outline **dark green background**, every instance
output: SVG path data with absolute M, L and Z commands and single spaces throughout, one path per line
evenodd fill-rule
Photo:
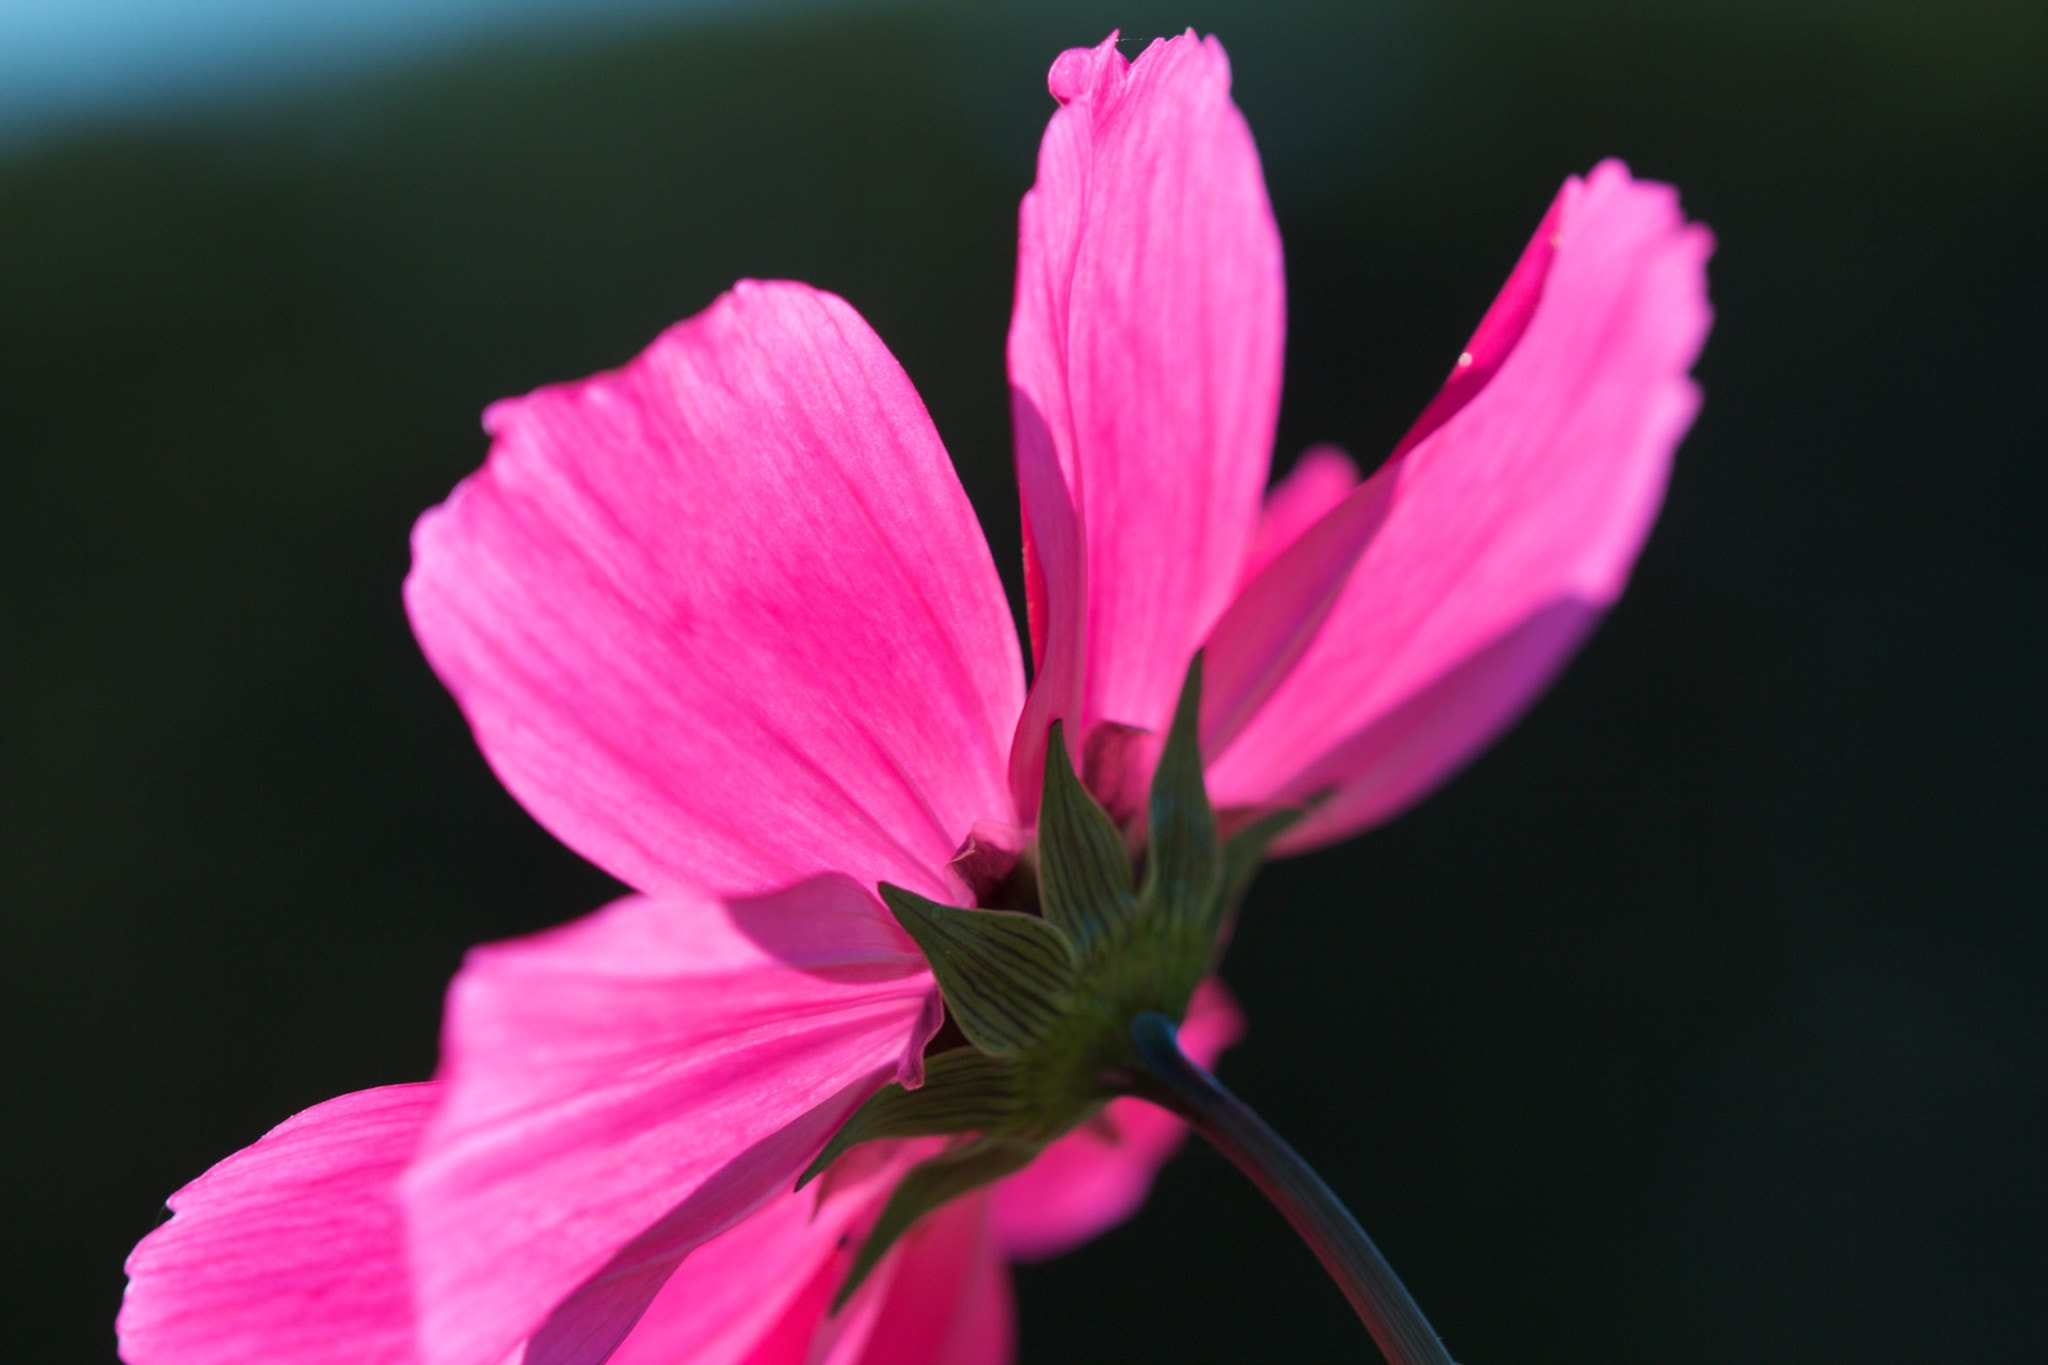
M 2043 875 L 2048 73 L 2040 6 L 1787 4 L 946 6 L 714 23 L 627 38 L 514 45 L 355 84 L 81 135 L 0 162 L 0 1037 L 5 1039 L 0 1354 L 10 1361 L 107 1360 L 123 1256 L 175 1186 L 307 1103 L 431 1070 L 440 991 L 465 945 L 569 918 L 609 891 L 500 792 L 410 640 L 398 600 L 409 523 L 483 456 L 476 415 L 488 399 L 615 364 L 740 275 L 793 275 L 844 293 L 876 325 L 922 389 L 1015 584 L 1003 355 L 1017 201 L 1047 112 L 1043 72 L 1061 46 L 1200 25 L 1229 45 L 1286 238 L 1292 296 L 1282 455 L 1327 438 L 1374 462 L 1428 397 L 1562 176 L 1612 152 L 1669 181 L 1719 234 L 1704 410 L 1630 594 L 1553 694 L 1492 754 L 1413 814 L 1355 843 L 1271 869 L 1255 893 L 1230 965 L 1252 1032 L 1223 1069 L 1350 1197 L 1465 1362 L 2036 1360 L 2048 1297 Z M 1220 1159 L 1195 1151 L 1171 1166 L 1142 1218 L 1077 1254 L 1019 1276 L 1028 1361 L 1356 1360 L 1365 1342 L 1305 1252 Z

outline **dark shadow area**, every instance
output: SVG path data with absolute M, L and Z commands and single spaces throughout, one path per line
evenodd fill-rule
M 110 1360 L 122 1258 L 178 1185 L 304 1105 L 431 1071 L 442 991 L 465 946 L 567 920 L 613 893 L 500 791 L 410 639 L 398 598 L 410 522 L 483 458 L 477 413 L 492 398 L 615 365 L 740 276 L 795 276 L 844 294 L 877 327 L 924 394 L 1015 589 L 1018 540 L 1003 359 L 1016 225 L 1059 47 L 1194 25 L 1222 34 L 1269 170 L 1293 287 L 1280 459 L 1327 439 L 1374 466 L 1426 404 L 1563 178 L 1610 153 L 1675 184 L 1719 238 L 1703 413 L 1630 592 L 1548 697 L 1463 777 L 1384 830 L 1269 870 L 1246 905 L 1229 964 L 1251 1031 L 1219 1068 L 1344 1194 L 1466 1362 L 2024 1362 L 2040 1352 L 2048 1215 L 2048 934 L 2042 892 L 2048 400 L 2048 72 L 2039 7 L 1553 4 L 944 6 L 713 25 L 594 45 L 522 46 L 233 112 L 97 132 L 0 163 L 0 1028 L 5 1041 L 0 1339 L 9 1362 Z M 1365 1340 L 1285 1226 L 1218 1157 L 1190 1148 L 1128 1227 L 1019 1277 L 1027 1361 L 1356 1361 Z

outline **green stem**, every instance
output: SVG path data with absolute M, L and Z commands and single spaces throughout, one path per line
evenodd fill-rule
M 1147 1071 L 1137 1079 L 1135 1093 L 1179 1115 L 1250 1178 L 1287 1219 L 1337 1283 L 1391 1365 L 1455 1365 L 1436 1334 L 1387 1261 L 1343 1204 L 1298 1153 L 1254 1112 L 1179 1049 L 1176 1026 L 1164 1015 L 1148 1011 L 1134 1019 L 1130 1031 Z

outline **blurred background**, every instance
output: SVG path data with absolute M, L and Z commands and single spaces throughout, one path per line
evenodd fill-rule
M 2048 9 L 2028 0 L 1433 3 L 658 4 L 655 0 L 0 0 L 0 1169 L 0 1338 L 8 1361 L 110 1361 L 123 1257 L 175 1187 L 297 1109 L 339 1092 L 430 1073 L 441 991 L 465 946 L 565 920 L 611 892 L 502 794 L 410 639 L 398 598 L 410 521 L 481 460 L 486 401 L 616 364 L 741 275 L 794 276 L 843 293 L 876 325 L 922 390 L 1016 588 L 1003 359 L 1017 199 L 1029 183 L 1052 56 L 1122 26 L 1126 48 L 1191 25 L 1222 36 L 1266 164 L 1288 251 L 1292 310 L 1280 459 L 1323 439 L 1376 463 L 1435 389 L 1562 177 L 1610 153 L 1675 184 L 1720 237 L 1703 410 L 1630 593 L 1556 689 L 1506 740 L 1422 808 L 1357 842 L 1270 869 L 1254 893 L 1228 968 L 1252 1028 L 1222 1069 L 1347 1195 L 1465 1362 L 2038 1360 L 2048 1316 L 2048 927 L 2044 927 L 2044 603 L 2048 603 Z M 1190 1149 L 1137 1222 L 1019 1279 L 1025 1361 L 1355 1360 L 1365 1339 L 1286 1227 L 1218 1157 Z

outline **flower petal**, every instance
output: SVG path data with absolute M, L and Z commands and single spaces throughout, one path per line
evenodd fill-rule
M 494 438 L 490 462 L 418 523 L 406 601 L 421 645 L 466 712 L 487 757 L 516 798 L 563 840 L 637 889 L 754 894 L 834 869 L 944 897 L 958 891 L 940 871 L 978 818 L 1007 819 L 1006 757 L 1024 691 L 1010 612 L 970 507 L 913 387 L 877 337 L 844 301 L 797 284 L 747 282 L 664 335 L 624 369 L 493 405 L 484 419 Z
M 1229 96 L 1230 69 L 1220 44 L 1189 35 L 1156 43 L 1127 64 L 1114 42 L 1060 56 L 1048 82 L 1060 104 L 1041 145 L 1037 181 L 1021 206 L 1018 282 L 1008 350 L 1030 571 L 1042 598 L 1059 599 L 1063 578 L 1085 577 L 1084 715 L 1066 717 L 1077 746 L 1098 720 L 1158 730 L 1169 716 L 1189 658 L 1231 596 L 1253 531 L 1267 471 L 1280 389 L 1285 290 L 1279 241 L 1251 134 Z M 1048 552 L 1038 541 L 1061 487 L 1071 501 L 1082 538 L 1079 563 Z M 1041 603 L 1032 613 L 1035 633 L 1058 624 Z M 1026 751 L 1043 748 L 1043 728 L 1019 736 Z M 1030 809 L 1037 792 L 1019 787 L 1019 804 Z
M 1064 1253 L 1128 1219 L 1143 1204 L 1160 1167 L 1184 1140 L 1186 1124 L 1166 1111 L 1138 1099 L 1113 1100 L 1098 1118 L 1054 1142 L 1030 1166 L 993 1187 L 996 1236 L 1009 1258 L 1038 1261 Z M 1194 1060 L 1208 1067 L 1243 1035 L 1243 1018 L 1220 981 L 1212 977 L 1199 986 L 1180 1034 L 1181 1045 Z
M 987 1233 L 986 1196 L 976 1193 L 937 1210 L 903 1236 L 841 1312 L 828 1311 L 857 1246 L 899 1177 L 937 1144 L 923 1142 L 866 1147 L 821 1184 L 777 1197 L 748 1220 L 689 1254 L 614 1357 L 611 1365 L 647 1365 L 686 1360 L 695 1365 L 996 1365 L 1009 1359 L 1013 1338 L 1008 1273 Z
M 1390 510 L 1393 480 L 1384 470 L 1352 491 L 1298 536 L 1241 589 L 1207 641 L 1200 742 L 1204 753 L 1221 754 L 1259 711 L 1308 648 L 1345 589 L 1355 564 Z
M 1208 684 L 1203 702 L 1203 751 L 1217 755 L 1226 749 L 1286 678 L 1319 631 L 1351 578 L 1351 571 L 1390 510 L 1404 455 L 1480 393 L 1523 335 L 1538 303 L 1556 247 L 1563 195 L 1557 197 L 1441 389 L 1381 469 L 1361 487 L 1352 462 L 1331 448 L 1313 449 L 1267 501 L 1243 583 L 1207 642 Z
M 1268 491 L 1240 579 L 1239 591 L 1306 531 L 1347 497 L 1362 479 L 1359 470 L 1349 456 L 1334 446 L 1322 445 L 1310 448 L 1298 458 L 1293 468 Z
M 979 1193 L 955 1201 L 929 1215 L 909 1231 L 891 1254 L 895 1261 L 857 1354 L 847 1351 L 848 1341 L 825 1357 L 826 1365 L 982 1365 L 1005 1365 L 1014 1354 L 1014 1314 L 1009 1269 L 998 1252 L 990 1230 L 989 1199 Z
M 1033 682 L 1020 716 L 1010 757 L 1010 785 L 1016 810 L 1026 822 L 1036 817 L 1050 727 L 1056 720 L 1079 716 L 1085 711 L 1088 573 L 1086 547 L 1071 492 L 1052 458 L 1027 458 L 1026 449 L 1050 450 L 1048 427 L 1029 398 L 1013 386 L 1012 397 L 1023 530 L 1027 610 L 1035 654 Z M 1078 722 L 1065 728 L 1071 758 L 1080 766 L 1085 755 L 1083 728 Z
M 832 1130 L 881 1082 L 912 1073 L 934 1025 L 931 980 L 910 942 L 875 910 L 872 896 L 845 878 L 823 878 L 769 897 L 720 903 L 707 897 L 629 898 L 557 931 L 473 951 L 451 989 L 442 1054 L 447 1096 L 401 1185 L 419 1301 L 423 1357 L 432 1365 L 492 1365 L 595 1277 L 606 1276 L 608 1293 L 584 1297 L 551 1337 L 569 1361 L 607 1334 L 616 1343 L 682 1256 L 786 1191 Z
M 1569 185 L 1556 196 L 1438 393 L 1396 447 L 1389 459 L 1398 459 L 1448 420 L 1482 391 L 1521 339 L 1541 299 L 1561 238 L 1561 218 L 1570 190 Z
M 1422 438 L 1367 482 L 1384 483 L 1388 506 L 1317 636 L 1249 724 L 1210 765 L 1211 792 L 1220 806 L 1325 799 L 1279 846 L 1291 851 L 1341 837 L 1401 811 L 1473 755 L 1533 699 L 1621 590 L 1661 502 L 1672 453 L 1696 413 L 1699 393 L 1687 374 L 1710 325 L 1703 266 L 1713 244 L 1705 229 L 1685 222 L 1672 189 L 1631 179 L 1619 162 L 1605 162 L 1585 180 L 1568 181 L 1551 215 L 1556 245 L 1540 280 L 1530 253 L 1474 340 L 1470 370 L 1485 371 L 1425 415 Z
M 394 1182 L 413 1152 L 443 1088 L 431 1083 L 388 1087 L 346 1095 L 303 1111 L 170 1196 L 174 1217 L 144 1238 L 126 1262 L 130 1281 L 117 1322 L 121 1356 L 132 1365 L 267 1365 L 284 1360 L 304 1365 L 415 1365 L 414 1319 Z
M 611 1361 L 611 1365 L 805 1365 L 814 1336 L 853 1251 L 850 1244 L 908 1163 L 902 1160 L 881 1160 L 849 1189 L 835 1170 L 833 1181 L 778 1195 L 745 1221 L 694 1250 L 671 1276 Z
M 1328 779 L 1312 776 L 1302 785 L 1328 791 L 1307 818 L 1275 842 L 1276 854 L 1289 854 L 1339 839 L 1397 815 L 1509 726 L 1552 679 L 1597 624 L 1606 604 L 1569 596 L 1544 605 L 1433 680 L 1430 685 L 1326 753 L 1315 768 Z

